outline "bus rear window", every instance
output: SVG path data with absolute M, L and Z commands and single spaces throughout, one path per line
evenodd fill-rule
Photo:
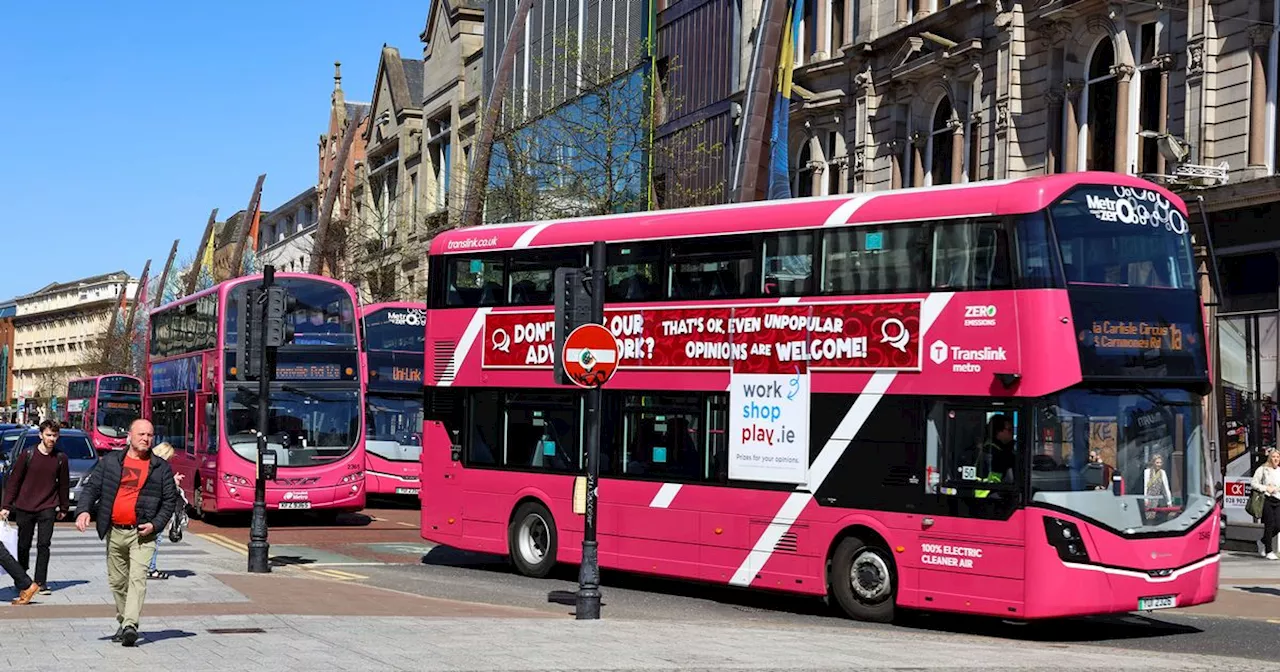
M 1187 220 L 1165 196 L 1152 189 L 1112 186 L 1089 186 L 1076 189 L 1052 207 L 1050 213 L 1061 253 L 1064 274 L 1068 283 L 1079 284 L 1179 289 L 1195 287 Z

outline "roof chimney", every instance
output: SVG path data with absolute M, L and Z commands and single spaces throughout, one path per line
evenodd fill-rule
M 335 91 L 341 90 L 341 62 L 336 60 L 334 64 L 335 68 L 334 80 L 335 84 Z

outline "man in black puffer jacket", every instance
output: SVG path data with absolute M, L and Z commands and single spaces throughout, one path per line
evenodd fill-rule
M 167 462 L 151 453 L 154 431 L 152 423 L 140 418 L 131 423 L 127 449 L 109 453 L 101 459 L 89 477 L 78 502 L 76 526 L 83 533 L 89 525 L 91 512 L 96 513 L 96 526 L 99 538 L 107 540 L 107 567 L 108 579 L 116 604 L 118 628 L 113 639 L 128 647 L 136 646 L 138 623 L 146 593 L 148 568 L 156 549 L 156 536 L 168 523 L 176 508 L 178 499 L 171 468 Z

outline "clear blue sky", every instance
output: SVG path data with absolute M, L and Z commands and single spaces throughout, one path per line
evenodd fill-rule
M 383 43 L 399 48 L 403 58 L 421 58 L 420 35 L 430 3 L 400 0 L 373 4 L 324 0 L 220 0 L 216 2 L 80 2 L 6 3 L 4 39 L 0 40 L 0 230 L 4 261 L 0 268 L 0 300 L 34 291 L 44 285 L 119 270 L 138 276 L 147 257 L 158 274 L 174 238 L 181 238 L 179 260 L 194 252 L 211 208 L 219 207 L 221 220 L 246 206 L 257 175 L 266 172 L 262 207 L 270 209 L 316 183 L 318 138 L 327 128 L 334 60 L 341 61 L 346 100 L 369 102 Z

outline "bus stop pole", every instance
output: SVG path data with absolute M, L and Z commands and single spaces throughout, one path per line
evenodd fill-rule
M 270 361 L 266 327 L 267 289 L 274 283 L 274 266 L 266 265 L 263 270 L 261 290 L 255 300 L 249 303 L 250 310 L 259 311 L 262 327 L 259 331 L 259 342 L 245 345 L 259 348 L 260 362 L 258 373 L 258 454 L 248 553 L 248 573 L 270 573 L 268 534 L 266 516 L 265 491 L 267 475 L 264 471 L 264 457 L 267 452 L 267 434 L 269 426 L 270 397 L 270 382 L 274 372 L 274 362 Z M 240 317 L 247 323 L 249 315 Z M 241 333 L 249 333 L 248 328 Z
M 587 474 L 583 546 L 575 611 L 577 620 L 596 620 L 600 618 L 601 598 L 599 587 L 599 574 L 597 532 L 597 490 L 599 471 L 602 401 L 602 392 L 599 385 L 586 390 L 585 405 L 586 420 L 585 427 Z M 604 324 L 605 264 L 606 247 L 604 241 L 596 241 L 591 256 L 591 321 L 597 324 Z

